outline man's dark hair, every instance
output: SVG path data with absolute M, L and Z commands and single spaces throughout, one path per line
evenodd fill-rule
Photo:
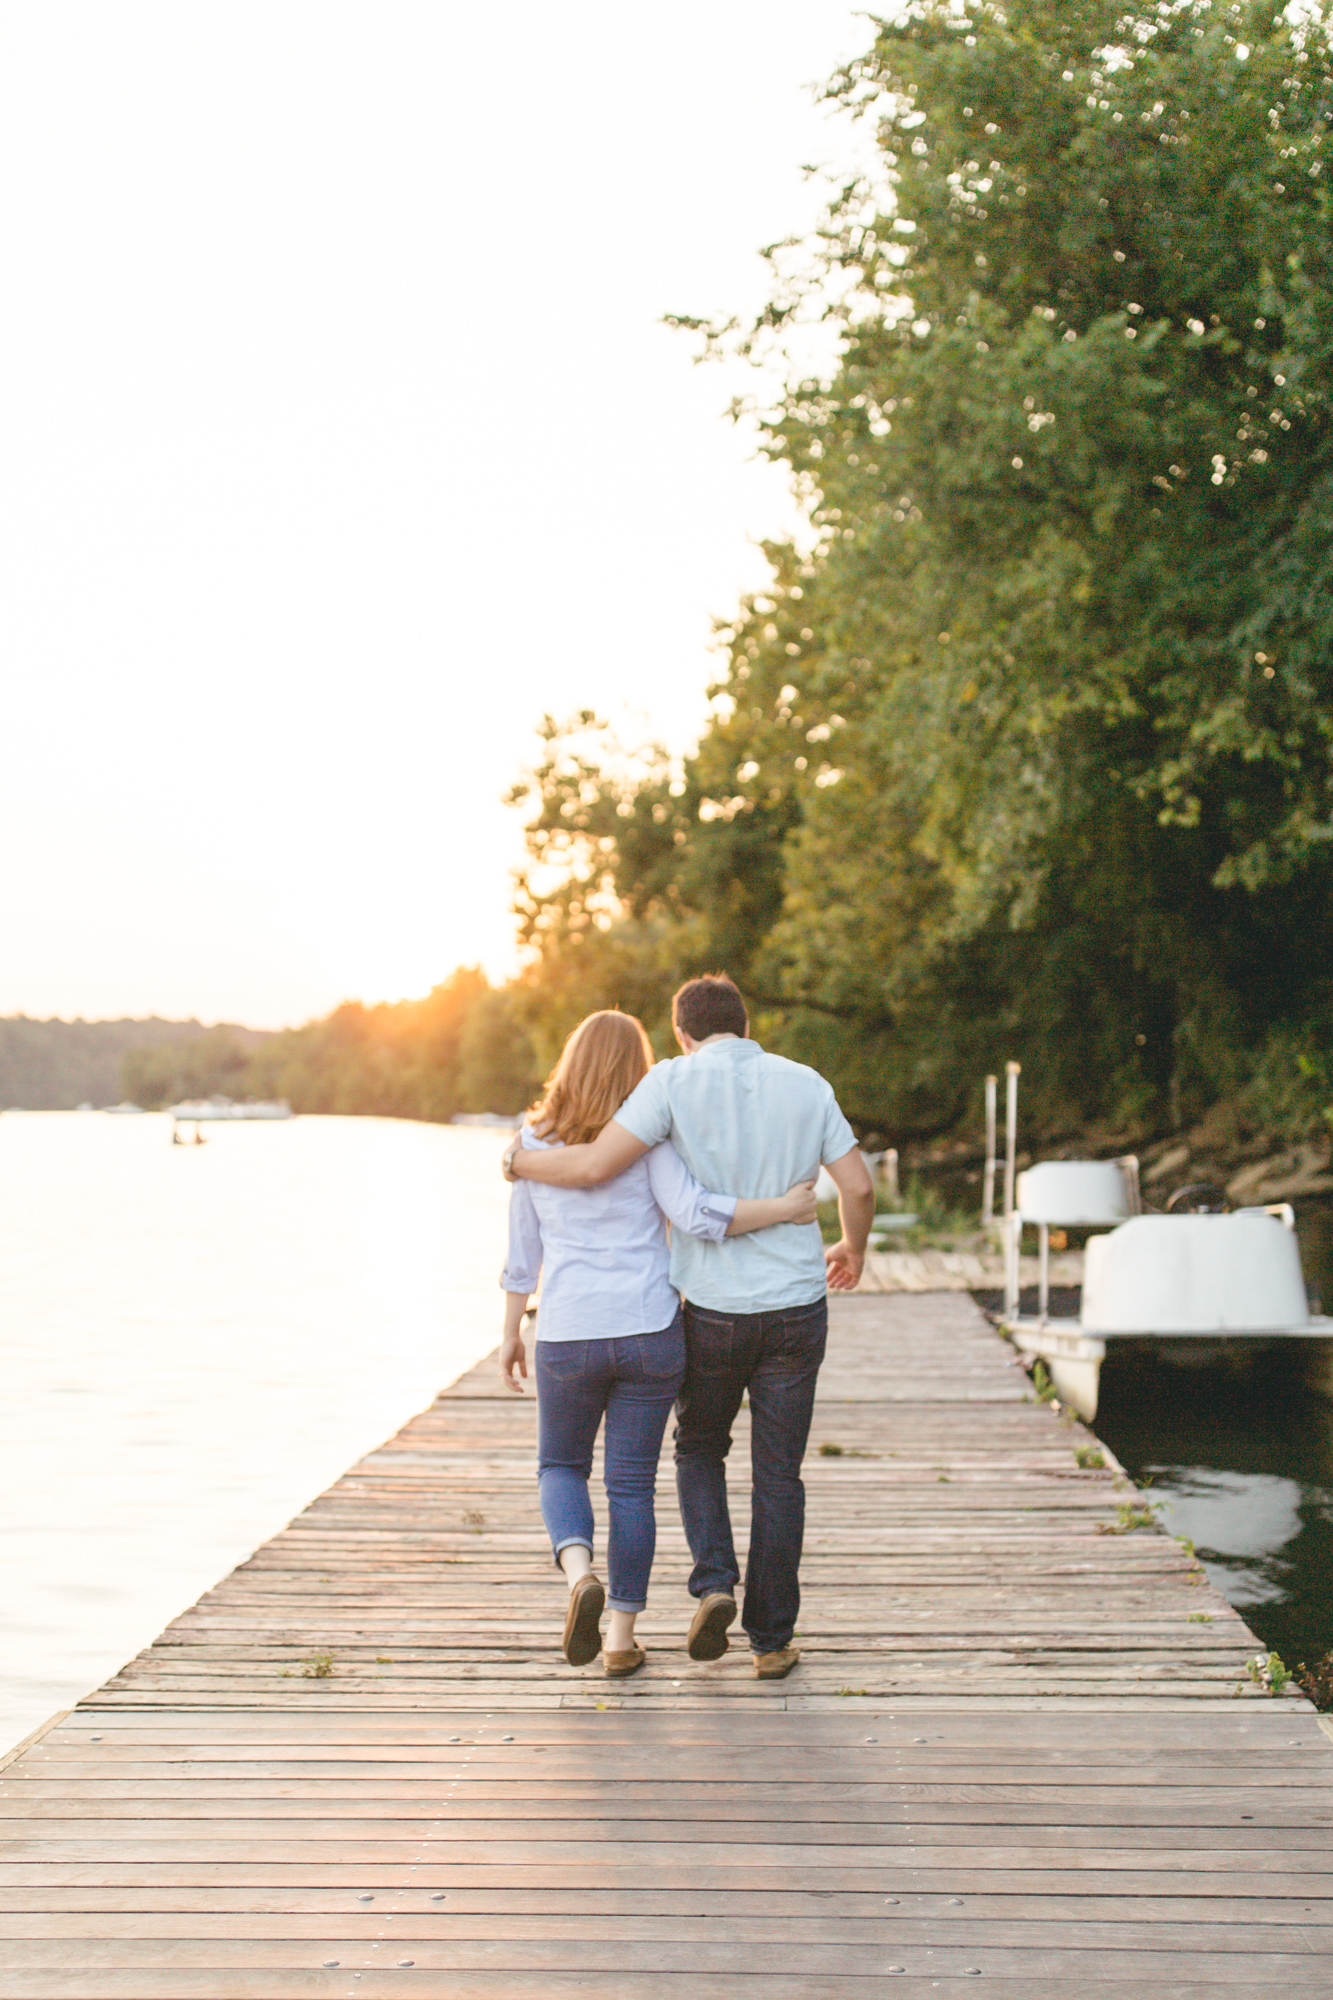
M 687 982 L 676 993 L 673 999 L 673 1022 L 676 1028 L 695 1042 L 701 1042 L 716 1034 L 734 1034 L 743 1038 L 748 1028 L 748 1017 L 739 990 L 731 979 L 722 973 L 700 977 Z

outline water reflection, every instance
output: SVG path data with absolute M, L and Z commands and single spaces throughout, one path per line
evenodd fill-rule
M 1213 1582 L 1244 1614 L 1260 1638 L 1289 1664 L 1317 1659 L 1333 1649 L 1333 1406 L 1302 1388 L 1298 1354 L 1290 1347 L 1258 1356 L 1250 1366 L 1177 1368 L 1128 1342 L 1114 1345 L 1102 1373 L 1102 1398 L 1096 1425 L 1133 1477 L 1150 1487 L 1169 1533 L 1191 1538 Z
M 1277 1476 L 1155 1464 L 1147 1466 L 1144 1477 L 1161 1499 L 1160 1518 L 1170 1534 L 1192 1540 L 1213 1580 L 1235 1606 L 1247 1607 L 1285 1597 L 1291 1564 L 1280 1553 L 1300 1532 L 1301 1487 L 1292 1480 Z

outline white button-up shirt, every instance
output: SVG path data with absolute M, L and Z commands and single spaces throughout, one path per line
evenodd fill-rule
M 506 1291 L 530 1294 L 543 1277 L 536 1337 L 543 1340 L 618 1338 L 664 1330 L 674 1319 L 680 1299 L 671 1282 L 666 1219 L 679 1231 L 721 1241 L 735 1212 L 736 1197 L 711 1193 L 689 1173 L 671 1143 L 657 1143 L 628 1170 L 598 1188 L 559 1188 L 521 1179 L 511 1187 L 508 1254 L 500 1286 Z M 520 1137 L 524 1149 L 545 1149 L 549 1145 L 524 1124 Z

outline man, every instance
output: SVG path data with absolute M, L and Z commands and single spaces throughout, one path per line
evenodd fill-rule
M 565 1186 L 596 1186 L 622 1172 L 647 1149 L 669 1137 L 694 1175 L 712 1190 L 755 1198 L 782 1191 L 826 1166 L 838 1188 L 842 1237 L 824 1252 L 816 1225 L 787 1224 L 713 1244 L 673 1231 L 671 1276 L 684 1301 L 688 1369 L 677 1407 L 675 1454 L 680 1507 L 694 1563 L 688 1589 L 699 1602 L 687 1639 L 692 1659 L 714 1659 L 726 1652 L 739 1577 L 728 1509 L 725 1470 L 733 1422 L 748 1390 L 752 1427 L 752 1521 L 742 1620 L 760 1679 L 785 1678 L 800 1658 L 791 1643 L 797 1615 L 805 1497 L 800 1474 L 827 1332 L 827 1289 L 853 1289 L 860 1277 L 875 1204 L 871 1179 L 831 1088 L 813 1069 L 764 1052 L 750 1037 L 745 1005 L 733 981 L 720 975 L 691 980 L 673 998 L 673 1026 L 684 1056 L 657 1064 L 591 1145 L 507 1154 L 507 1173 Z

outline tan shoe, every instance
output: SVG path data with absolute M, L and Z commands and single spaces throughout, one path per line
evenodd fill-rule
M 757 1678 L 778 1680 L 786 1677 L 800 1661 L 799 1649 L 789 1646 L 779 1650 L 754 1656 Z
M 687 1652 L 692 1660 L 707 1661 L 720 1658 L 728 1649 L 727 1629 L 737 1616 L 737 1608 L 734 1596 L 724 1593 L 710 1593 L 702 1599 L 691 1623 L 687 1637 Z
M 570 1590 L 563 1636 L 563 1651 L 567 1662 L 573 1666 L 583 1666 L 594 1660 L 601 1649 L 599 1622 L 605 1603 L 605 1588 L 595 1574 L 588 1572 Z
M 604 1668 L 607 1676 L 613 1678 L 626 1678 L 637 1672 L 646 1660 L 646 1651 L 636 1644 L 629 1649 L 621 1651 L 605 1651 L 604 1656 Z

